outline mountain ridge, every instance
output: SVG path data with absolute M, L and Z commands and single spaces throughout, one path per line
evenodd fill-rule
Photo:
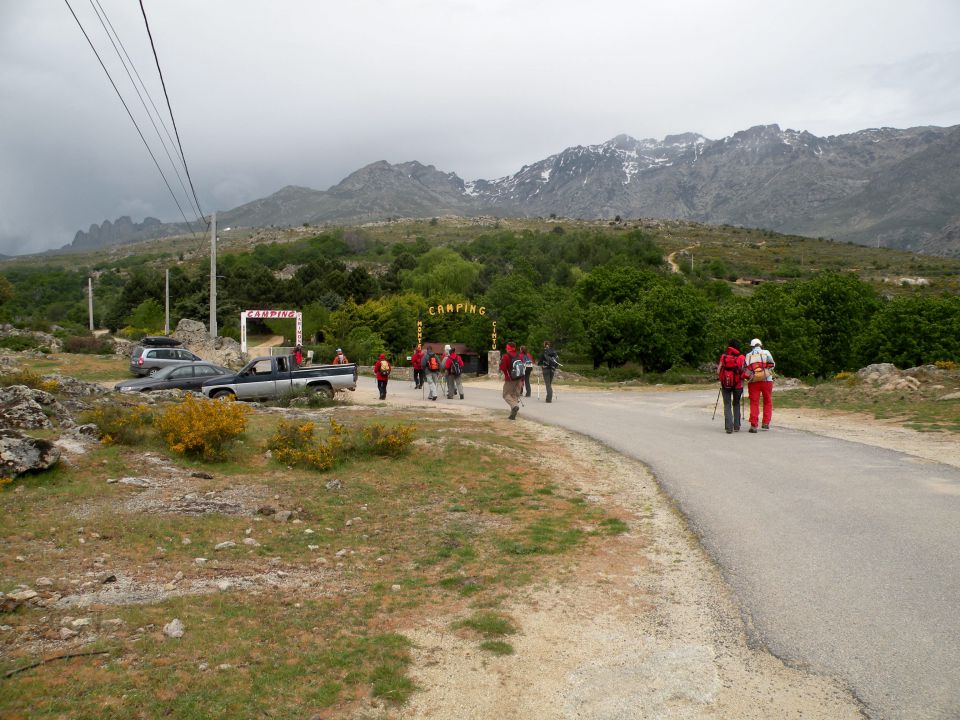
M 960 254 L 957 238 L 960 210 L 954 201 L 960 190 L 960 127 L 875 128 L 823 137 L 770 124 L 754 126 L 714 141 L 694 131 L 669 135 L 660 140 L 620 134 L 601 144 L 572 146 L 501 178 L 468 180 L 415 160 L 394 164 L 381 160 L 365 165 L 324 191 L 301 186 L 286 186 L 272 194 L 217 214 L 220 222 L 237 227 L 252 227 L 364 223 L 398 217 L 464 216 L 545 217 L 551 215 L 582 218 L 649 217 L 757 227 L 783 232 L 886 246 L 935 254 Z M 148 218 L 138 225 L 126 217 L 78 232 L 68 249 L 79 249 L 186 233 L 186 225 Z

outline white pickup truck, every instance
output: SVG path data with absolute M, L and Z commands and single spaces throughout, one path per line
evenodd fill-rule
M 239 400 L 275 400 L 294 391 L 306 389 L 332 398 L 335 392 L 342 390 L 355 391 L 358 375 L 356 364 L 296 366 L 292 356 L 262 357 L 252 359 L 238 374 L 216 377 L 204 383 L 201 389 L 204 395 L 211 398 L 232 397 Z

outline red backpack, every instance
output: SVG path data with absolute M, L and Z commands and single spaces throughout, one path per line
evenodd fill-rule
M 740 356 L 724 353 L 721 358 L 719 376 L 721 387 L 727 389 L 735 389 L 738 381 L 742 373 L 742 368 L 739 360 Z

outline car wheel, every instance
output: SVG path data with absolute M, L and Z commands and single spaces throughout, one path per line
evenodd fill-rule
M 229 390 L 218 390 L 211 395 L 211 399 L 230 399 L 234 397 L 234 393 Z
M 328 385 L 315 385 L 310 388 L 315 394 L 322 395 L 328 399 L 332 400 L 334 397 L 334 390 Z
M 150 368 L 148 373 L 150 377 L 152 377 L 156 375 L 159 369 L 160 368 Z

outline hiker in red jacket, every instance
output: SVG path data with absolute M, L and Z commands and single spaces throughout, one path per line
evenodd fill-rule
M 386 358 L 385 354 L 381 353 L 378 360 L 374 366 L 374 372 L 377 382 L 380 400 L 386 400 L 387 385 L 390 373 L 392 368 Z
M 743 382 L 745 363 L 744 357 L 741 353 L 739 341 L 731 339 L 726 350 L 719 358 L 716 370 L 718 379 L 720 382 L 724 405 L 724 412 L 725 430 L 727 434 L 740 431 L 741 421 L 741 403 L 743 391 Z
M 416 389 L 422 388 L 425 379 L 424 374 L 425 376 L 423 365 L 425 355 L 420 345 L 419 344 L 411 357 L 411 362 L 413 370 L 413 375 Z
M 462 357 L 458 355 L 455 349 L 451 347 L 449 354 L 444 362 L 444 367 L 446 372 L 447 388 L 447 398 L 451 399 L 457 394 L 459 394 L 459 399 L 464 399 L 463 386 L 461 376 L 464 363 Z
M 507 343 L 504 354 L 501 359 L 498 370 L 503 374 L 504 380 L 502 394 L 504 400 L 511 409 L 509 419 L 514 421 L 519 411 L 519 404 L 522 391 L 525 367 L 522 360 L 517 352 L 514 344 Z

